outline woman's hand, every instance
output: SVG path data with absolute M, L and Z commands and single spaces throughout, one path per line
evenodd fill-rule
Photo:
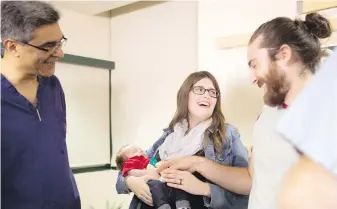
M 139 199 L 145 203 L 150 206 L 153 206 L 152 200 L 152 196 L 148 185 L 147 184 L 148 181 L 152 179 L 156 179 L 154 177 L 146 175 L 146 176 L 137 177 L 131 176 L 127 176 L 125 179 L 125 181 L 128 187 Z
M 165 182 L 167 182 L 167 185 L 171 187 L 183 190 L 191 194 L 198 195 L 200 195 L 210 197 L 210 187 L 208 183 L 205 183 L 196 178 L 194 175 L 187 171 L 173 170 L 167 170 L 166 172 L 162 174 L 162 177 Z

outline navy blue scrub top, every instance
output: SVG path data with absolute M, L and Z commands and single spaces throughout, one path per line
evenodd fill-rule
M 1 204 L 3 209 L 80 209 L 80 200 L 73 174 L 69 165 L 68 155 L 66 145 L 66 110 L 64 94 L 60 83 L 57 77 L 53 76 L 49 78 L 42 77 L 38 77 L 39 83 L 37 94 L 37 108 L 34 107 L 26 98 L 22 96 L 8 80 L 1 74 Z

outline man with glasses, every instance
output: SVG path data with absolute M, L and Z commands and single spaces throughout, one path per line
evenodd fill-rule
M 73 174 L 69 165 L 66 143 L 66 107 L 64 94 L 59 80 L 54 76 L 55 68 L 55 63 L 58 59 L 63 57 L 62 45 L 66 39 L 58 25 L 59 15 L 49 4 L 37 1 L 1 1 L 1 34 L 2 42 L 1 55 L 2 59 L 1 66 L 1 179 L 1 208 L 12 209 L 81 209 L 80 200 Z

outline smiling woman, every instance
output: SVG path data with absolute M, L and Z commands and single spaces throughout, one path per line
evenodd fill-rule
M 168 199 L 173 198 L 170 194 L 179 194 L 170 191 L 177 187 L 180 190 L 179 197 L 189 197 L 183 200 L 188 201 L 187 208 L 199 209 L 210 208 L 231 208 L 238 209 L 247 208 L 248 200 L 248 196 L 244 195 L 238 195 L 219 186 L 213 183 L 213 179 L 208 179 L 191 169 L 196 161 L 202 161 L 207 158 L 217 166 L 248 167 L 248 156 L 247 151 L 243 146 L 237 129 L 233 126 L 226 123 L 221 108 L 221 96 L 219 86 L 213 75 L 206 71 L 200 71 L 190 74 L 184 81 L 177 94 L 177 110 L 167 129 L 165 129 L 163 135 L 146 151 L 147 157 L 154 158 L 158 161 L 170 161 L 177 158 L 179 162 L 184 162 L 188 165 L 178 171 L 167 171 L 162 173 L 162 179 L 169 184 L 161 184 L 158 178 L 150 181 L 148 176 L 133 176 L 129 173 L 124 178 L 119 171 L 116 187 L 118 194 L 133 192 L 135 195 L 131 203 L 130 208 L 148 208 L 153 205 L 157 208 L 179 208 L 179 202 L 174 205 L 165 205 L 158 196 L 158 193 L 151 189 L 155 182 L 163 187 L 165 196 L 163 197 Z

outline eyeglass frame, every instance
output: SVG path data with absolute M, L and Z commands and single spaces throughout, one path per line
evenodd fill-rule
M 60 41 L 60 42 L 56 44 L 56 45 L 49 49 L 48 49 L 38 46 L 31 44 L 25 41 L 23 42 L 19 42 L 25 45 L 27 45 L 35 48 L 48 53 L 53 52 L 50 54 L 54 54 L 60 47 L 62 47 L 63 44 L 67 42 L 68 39 L 67 38 L 63 36 Z
M 192 89 L 193 93 L 199 95 L 204 95 L 206 91 L 207 91 L 210 97 L 214 98 L 218 98 L 220 96 L 220 92 L 213 88 L 207 89 L 202 86 L 193 86 Z M 203 93 L 200 94 L 195 92 L 196 87 L 197 88 L 199 88 L 203 89 Z M 213 96 L 211 96 L 210 91 L 215 91 L 216 95 L 215 97 Z

